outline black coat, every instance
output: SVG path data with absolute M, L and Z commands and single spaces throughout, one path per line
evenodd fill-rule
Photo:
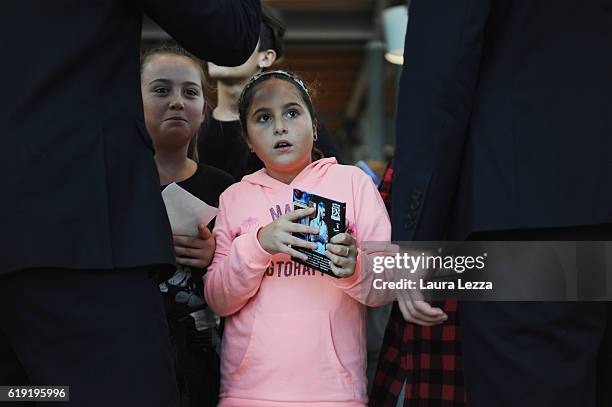
M 476 231 L 558 227 L 612 222 L 612 5 L 611 0 L 414 0 L 411 5 L 399 99 L 395 177 L 393 188 L 393 239 L 400 240 L 462 239 Z
M 222 65 L 238 65 L 248 58 L 259 38 L 260 0 L 151 0 L 131 1 L 23 0 L 6 2 L 0 14 L 0 36 L 3 40 L 0 74 L 4 98 L 0 111 L 2 195 L 0 206 L 0 223 L 2 231 L 0 273 L 33 267 L 91 268 L 105 269 L 174 263 L 171 234 L 161 197 L 151 141 L 144 124 L 139 79 L 139 50 L 143 12 L 147 14 L 184 46 L 198 56 Z

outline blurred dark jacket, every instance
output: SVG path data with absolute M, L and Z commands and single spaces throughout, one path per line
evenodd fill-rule
M 463 239 L 472 232 L 498 230 L 560 227 L 612 223 L 612 136 L 612 53 L 608 52 L 612 43 L 612 1 L 608 0 L 443 0 L 445 1 L 412 1 L 405 50 L 405 62 L 400 85 L 392 219 L 394 240 Z
M 144 125 L 139 76 L 139 53 L 143 13 L 147 14 L 182 45 L 197 56 L 221 65 L 239 65 L 249 57 L 258 42 L 261 18 L 259 0 L 146 0 L 136 1 L 102 0 L 89 1 L 63 0 L 55 1 L 26 0 L 4 4 L 0 16 L 0 34 L 3 40 L 3 61 L 0 68 L 5 98 L 0 114 L 2 153 L 0 171 L 4 177 L 0 208 L 2 273 L 33 267 L 52 267 L 90 269 L 110 269 L 175 263 L 170 228 L 160 194 L 152 143 Z

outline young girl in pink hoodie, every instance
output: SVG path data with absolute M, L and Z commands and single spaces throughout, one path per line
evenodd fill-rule
M 247 143 L 265 167 L 228 188 L 220 197 L 220 211 L 215 225 L 216 253 L 205 279 L 205 295 L 207 302 L 217 314 L 227 317 L 222 347 L 220 406 L 364 407 L 367 403 L 365 328 L 365 306 L 359 302 L 363 299 L 363 274 L 372 270 L 361 270 L 360 246 L 363 241 L 388 241 L 390 237 L 390 222 L 384 205 L 371 179 L 357 167 L 339 165 L 334 158 L 320 158 L 312 144 L 317 136 L 313 105 L 308 91 L 301 79 L 285 71 L 269 71 L 257 75 L 245 86 L 239 102 L 239 112 Z M 291 211 L 294 188 L 346 203 L 347 232 L 335 235 L 325 249 L 335 278 L 292 261 L 291 256 L 305 258 L 293 247 L 315 248 L 316 244 L 292 236 L 292 232 L 317 233 L 315 228 L 295 221 L 313 214 L 314 208 Z

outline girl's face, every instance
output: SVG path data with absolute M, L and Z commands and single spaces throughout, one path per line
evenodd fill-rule
M 189 58 L 170 54 L 160 54 L 151 56 L 145 65 L 141 77 L 141 86 L 146 127 L 157 150 L 174 150 L 185 148 L 196 133 L 203 119 L 204 100 L 200 74 L 193 61 Z
M 311 153 L 313 144 L 314 128 L 312 119 L 304 101 L 298 89 L 291 83 L 285 80 L 273 78 L 265 81 L 255 90 L 251 104 L 246 112 L 247 134 L 247 141 L 249 145 L 264 164 L 270 175 L 278 179 L 280 174 L 282 179 L 292 179 L 304 168 L 311 163 Z

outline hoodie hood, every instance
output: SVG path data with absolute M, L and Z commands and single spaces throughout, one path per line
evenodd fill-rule
M 322 158 L 310 164 L 299 173 L 289 185 L 293 185 L 303 179 L 308 179 L 310 183 L 315 183 L 326 175 L 327 171 L 338 162 L 334 156 L 329 158 Z M 287 185 L 269 176 L 265 168 L 259 170 L 242 178 L 242 181 L 255 185 L 271 188 L 278 188 L 279 185 Z

